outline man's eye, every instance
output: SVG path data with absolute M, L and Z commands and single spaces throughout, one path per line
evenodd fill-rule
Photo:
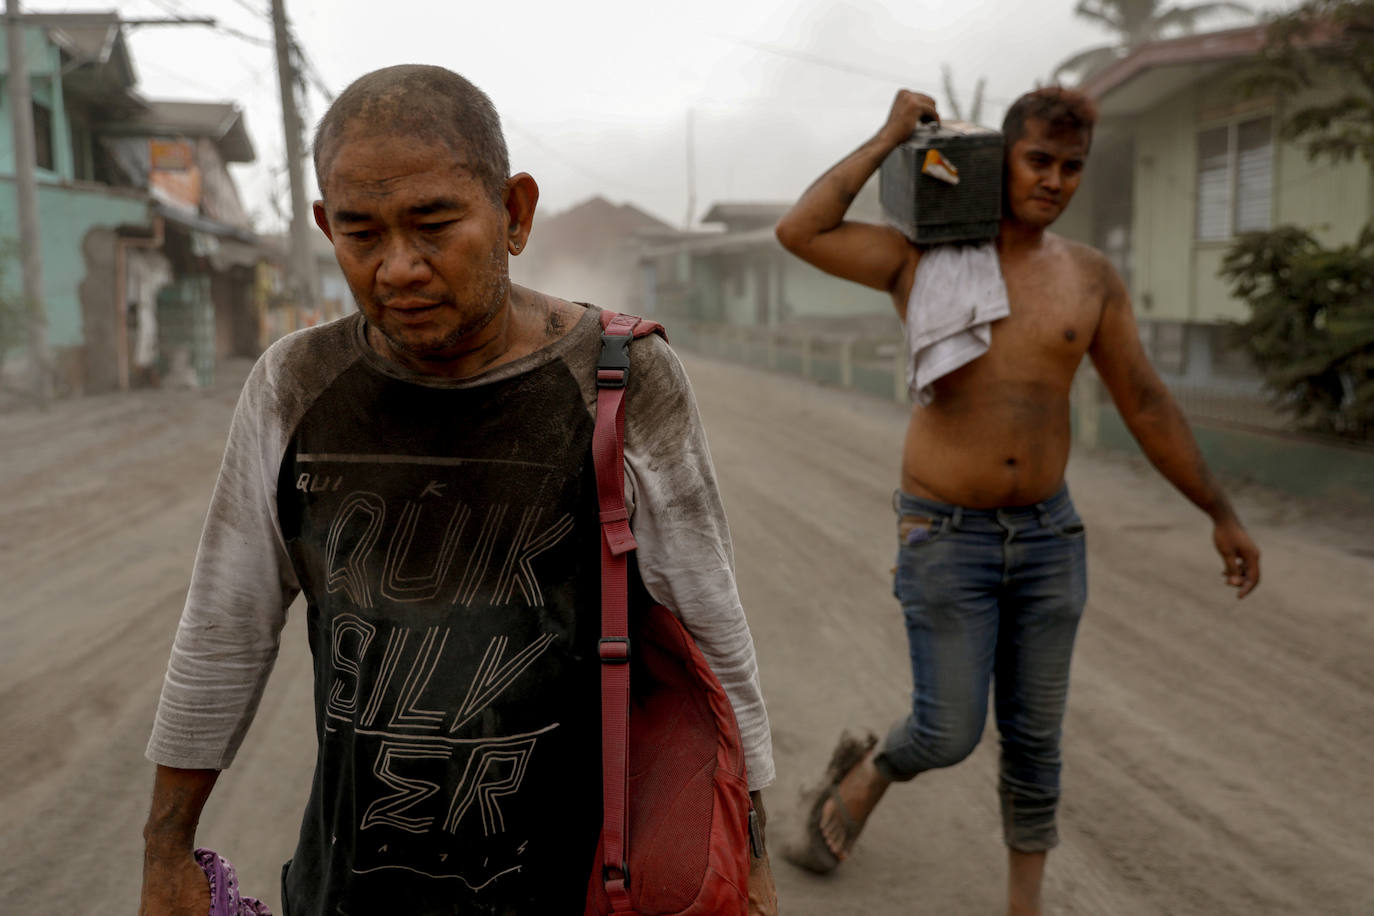
M 423 223 L 419 224 L 420 230 L 426 232 L 434 232 L 439 231 L 453 224 L 456 220 L 444 220 L 440 221 Z
M 374 230 L 357 230 L 345 233 L 346 237 L 354 241 L 361 242 L 371 240 L 375 235 Z

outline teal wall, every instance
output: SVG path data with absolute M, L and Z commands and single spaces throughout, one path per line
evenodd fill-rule
M 755 324 L 757 312 L 757 294 L 756 261 L 744 255 L 732 255 L 721 259 L 721 291 L 722 317 L 728 324 Z
M 887 294 L 829 275 L 798 258 L 789 255 L 783 262 L 781 297 L 790 317 L 835 316 L 851 316 L 863 314 L 883 314 L 892 311 L 891 299 Z
M 1191 426 L 1199 447 L 1211 468 L 1219 473 L 1276 488 L 1299 497 L 1338 501 L 1351 501 L 1374 507 L 1374 449 L 1325 443 L 1308 439 L 1264 434 L 1217 426 L 1210 426 L 1194 421 Z M 1142 454 L 1117 410 L 1108 405 L 1100 409 L 1098 434 L 1100 447 Z
M 41 27 L 29 26 L 25 28 L 25 61 L 33 97 L 52 111 L 52 129 L 53 169 L 38 169 L 39 181 L 71 181 L 74 176 L 70 120 L 65 108 L 60 75 L 61 58 L 59 49 L 47 40 L 46 33 Z M 0 74 L 5 75 L 0 81 L 0 175 L 12 176 L 14 172 L 12 123 L 7 79 L 9 70 L 7 43 L 3 41 L 4 29 L 0 24 Z
M 122 225 L 147 225 L 150 221 L 148 203 L 144 198 L 104 193 L 98 191 L 40 184 L 38 198 L 44 298 L 47 307 L 49 344 L 54 348 L 77 346 L 84 343 L 82 313 L 78 290 L 87 270 L 81 246 L 88 231 L 99 226 L 111 228 Z M 0 176 L 0 239 L 15 240 L 18 232 L 13 179 Z M 17 294 L 22 283 L 16 250 L 14 260 L 5 265 L 6 293 Z

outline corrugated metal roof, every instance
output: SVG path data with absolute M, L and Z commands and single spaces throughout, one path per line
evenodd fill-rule
M 216 142 L 228 162 L 250 162 L 255 160 L 255 153 L 239 108 L 232 103 L 147 100 L 146 110 L 106 128 L 109 133 L 144 135 L 169 134 L 183 136 L 208 138 Z

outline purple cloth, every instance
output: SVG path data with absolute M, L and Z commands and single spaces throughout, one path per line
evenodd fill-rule
M 197 848 L 194 853 L 197 862 L 205 872 L 210 884 L 211 900 L 209 916 L 272 916 L 270 909 L 264 904 L 253 898 L 240 896 L 237 877 L 231 862 L 209 849 Z

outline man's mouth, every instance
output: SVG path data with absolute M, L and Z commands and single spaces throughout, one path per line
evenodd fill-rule
M 426 320 L 441 306 L 442 302 L 435 302 L 419 300 L 393 300 L 380 304 L 388 311 L 404 322 L 418 322 Z

